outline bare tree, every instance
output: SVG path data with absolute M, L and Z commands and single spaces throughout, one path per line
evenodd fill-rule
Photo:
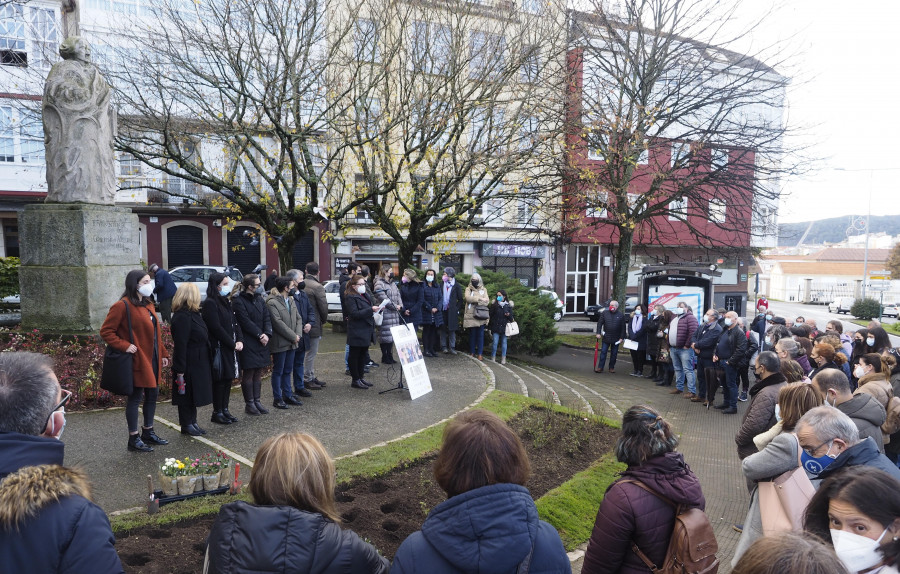
M 692 236 L 702 246 L 719 249 L 749 244 L 750 233 L 774 233 L 774 227 L 750 229 L 754 213 L 777 205 L 781 179 L 800 165 L 784 152 L 787 127 L 783 115 L 787 78 L 775 70 L 785 64 L 785 53 L 777 45 L 745 55 L 735 48 L 759 22 L 741 27 L 734 22 L 734 9 L 740 2 L 708 2 L 704 0 L 625 0 L 617 4 L 621 9 L 607 11 L 607 1 L 595 0 L 591 10 L 572 17 L 573 50 L 570 56 L 574 82 L 565 170 L 568 176 L 563 241 L 577 230 L 609 227 L 616 248 L 613 297 L 624 298 L 633 244 L 678 245 L 677 237 Z
M 383 84 L 365 80 L 344 95 L 351 100 L 339 107 L 347 114 L 334 120 L 335 136 L 350 144 L 343 177 L 334 183 L 343 187 L 342 198 L 359 201 L 357 217 L 344 222 L 348 226 L 369 220 L 397 245 L 401 268 L 411 264 L 414 252 L 424 247 L 426 240 L 450 243 L 484 226 L 504 228 L 509 232 L 536 226 L 545 192 L 558 186 L 554 162 L 561 149 L 566 37 L 563 10 L 551 2 L 497 3 L 459 2 L 451 5 L 393 0 L 370 0 L 358 16 L 353 58 L 368 63 L 369 74 L 387 70 Z
M 355 203 L 328 196 L 331 174 L 339 174 L 349 143 L 332 135 L 331 119 L 345 115 L 349 92 L 366 94 L 372 84 L 384 81 L 384 72 L 367 70 L 368 86 L 346 80 L 360 77 L 360 62 L 342 58 L 344 43 L 350 41 L 358 7 L 352 0 L 216 0 L 201 3 L 161 0 L 160 4 L 127 25 L 102 50 L 107 57 L 106 71 L 115 89 L 121 122 L 116 147 L 161 175 L 139 183 L 153 192 L 200 203 L 231 218 L 254 220 L 276 245 L 282 269 L 291 268 L 291 248 L 324 214 L 328 203 L 332 217 L 354 208 Z

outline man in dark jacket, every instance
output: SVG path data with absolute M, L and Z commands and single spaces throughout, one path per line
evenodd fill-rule
M 603 310 L 598 317 L 597 338 L 601 340 L 601 347 L 599 361 L 595 368 L 596 372 L 603 373 L 607 355 L 610 351 L 609 373 L 613 373 L 617 358 L 618 348 L 626 334 L 626 324 L 624 315 L 619 309 L 619 302 L 611 300 L 608 308 Z
M 872 466 L 883 470 L 900 481 L 900 469 L 879 451 L 871 438 L 860 440 L 857 427 L 849 417 L 838 409 L 823 405 L 807 411 L 796 425 L 795 430 L 801 450 L 801 461 L 807 473 L 817 475 L 817 479 L 810 479 L 818 489 L 818 483 L 844 467 L 861 465 Z
M 59 439 L 65 426 L 64 405 L 72 394 L 61 389 L 48 358 L 35 353 L 9 352 L 0 354 L 0 572 L 62 572 L 121 573 L 123 569 L 114 546 L 115 540 L 105 512 L 90 500 L 90 487 L 84 472 L 62 466 L 65 446 Z
M 303 334 L 294 355 L 294 365 L 293 376 L 294 394 L 304 397 L 311 397 L 311 392 L 305 388 L 304 379 L 304 372 L 305 350 L 309 348 L 309 334 L 313 326 L 317 324 L 317 318 L 315 310 L 310 302 L 308 297 L 304 291 L 305 287 L 304 272 L 297 269 L 290 269 L 285 276 L 292 281 L 291 292 L 293 298 L 296 303 L 303 327 Z M 292 404 L 286 397 L 285 402 Z
M 459 314 L 464 305 L 462 289 L 455 279 L 456 270 L 449 266 L 444 268 L 441 290 L 442 296 L 442 314 L 443 324 L 439 330 L 440 344 L 444 353 L 458 354 L 455 349 L 456 343 L 456 333 L 460 325 Z
M 833 406 L 850 417 L 857 427 L 861 440 L 871 436 L 880 452 L 884 452 L 883 434 L 880 427 L 886 420 L 885 410 L 881 403 L 871 395 L 866 393 L 852 394 L 849 380 L 842 371 L 835 369 L 823 369 L 813 378 L 813 382 L 819 390 L 827 404 Z
M 723 414 L 736 414 L 738 394 L 737 388 L 738 374 L 738 368 L 742 363 L 747 352 L 748 345 L 746 335 L 738 326 L 737 313 L 733 311 L 728 311 L 725 316 L 724 322 L 726 329 L 721 335 L 715 350 L 713 361 L 720 364 L 724 363 L 726 383 L 723 402 L 727 404 L 727 408 L 723 410 Z
M 670 355 L 676 375 L 676 388 L 672 390 L 671 394 L 683 393 L 684 398 L 694 398 L 696 391 L 693 363 L 695 355 L 690 346 L 695 332 L 698 328 L 698 321 L 684 301 L 678 303 L 673 312 L 675 316 L 670 323 L 668 337 L 670 348 Z
M 159 310 L 163 320 L 168 323 L 171 321 L 172 307 L 172 300 L 177 290 L 175 283 L 168 272 L 154 263 L 148 269 L 149 275 L 154 279 L 155 283 L 154 293 Z
M 315 371 L 315 361 L 318 351 L 319 344 L 322 338 L 324 326 L 328 316 L 328 306 L 326 293 L 324 287 L 318 279 L 319 269 L 319 264 L 315 262 L 310 262 L 306 264 L 305 291 L 315 312 L 317 322 L 313 324 L 309 334 L 309 343 L 304 361 L 304 385 L 307 390 L 319 390 L 324 387 L 325 383 L 317 378 Z
M 694 402 L 707 402 L 707 387 L 712 381 L 707 382 L 705 374 L 707 368 L 714 369 L 715 365 L 713 358 L 716 346 L 723 331 L 723 327 L 719 323 L 719 313 L 711 307 L 704 316 L 705 322 L 694 334 L 691 347 L 697 355 L 697 395 L 690 400 Z M 708 396 L 712 398 L 712 388 Z

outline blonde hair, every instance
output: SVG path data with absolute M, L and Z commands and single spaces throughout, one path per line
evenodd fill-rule
M 199 311 L 201 298 L 198 287 L 193 282 L 188 282 L 180 284 L 172 300 L 172 312 L 181 310 L 183 308 L 193 312 Z
M 283 433 L 265 441 L 257 453 L 249 484 L 250 491 L 256 504 L 289 506 L 302 510 L 317 513 L 336 523 L 340 522 L 334 502 L 335 480 L 335 468 L 333 462 L 322 444 L 313 436 L 303 433 Z
M 407 277 L 411 282 L 416 282 L 416 283 L 420 282 L 417 273 L 414 269 L 408 268 L 404 270 L 403 275 Z

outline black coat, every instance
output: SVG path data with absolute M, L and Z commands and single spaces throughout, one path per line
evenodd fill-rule
M 176 385 L 173 384 L 172 404 L 197 407 L 205 406 L 212 402 L 212 371 L 208 329 L 200 313 L 184 309 L 180 309 L 173 314 L 170 325 L 173 344 L 172 374 L 183 373 L 186 387 L 184 395 L 178 394 Z
M 237 377 L 237 362 L 235 350 L 236 342 L 243 339 L 242 333 L 235 319 L 230 301 L 224 297 L 217 295 L 205 300 L 201 306 L 201 313 L 209 331 L 210 347 L 214 353 L 217 346 L 221 346 L 224 362 L 224 375 L 221 381 L 231 381 Z
M 362 295 L 358 293 L 344 297 L 344 311 L 348 318 L 347 327 L 347 344 L 350 346 L 363 347 L 367 347 L 371 344 L 375 327 L 372 308 L 373 304 L 368 294 Z
M 489 306 L 489 319 L 488 328 L 491 333 L 498 333 L 505 336 L 506 326 L 509 323 L 515 321 L 512 308 L 506 300 L 502 304 L 495 301 Z
M 462 290 L 458 282 L 454 282 L 450 292 L 449 300 L 445 323 L 447 327 L 448 331 L 455 331 L 459 330 L 460 324 L 460 312 L 464 306 L 464 300 Z M 441 284 L 440 309 L 443 309 L 443 292 L 447 285 Z
M 375 574 L 387 573 L 390 565 L 375 549 L 350 530 L 345 530 L 322 515 L 286 506 L 257 506 L 241 501 L 223 505 L 210 532 L 208 540 L 208 573 L 213 574 L 248 572 L 267 572 Z
M 309 333 L 304 332 L 302 326 L 309 324 L 312 326 L 318 325 L 318 321 L 314 307 L 305 291 L 300 290 L 296 290 L 292 296 L 296 305 L 299 314 L 301 319 L 301 327 L 300 332 L 302 345 L 298 346 L 298 352 L 309 348 L 309 343 L 310 337 Z
M 253 369 L 267 367 L 270 363 L 270 353 L 268 347 L 263 345 L 259 339 L 260 335 L 264 334 L 271 338 L 272 332 L 271 317 L 267 306 L 261 295 L 242 292 L 232 300 L 232 306 L 236 320 L 244 337 L 244 348 L 239 354 L 240 365 L 242 369 Z
M 401 283 L 399 288 L 403 307 L 403 319 L 409 324 L 413 324 L 417 329 L 423 322 L 423 317 L 422 313 L 424 302 L 424 284 L 421 282 L 412 281 L 407 283 Z
M 647 346 L 646 349 L 648 354 L 655 359 L 659 351 L 659 339 L 657 335 L 661 318 L 651 314 L 646 319 Z
M 605 343 L 614 343 L 619 340 L 624 339 L 626 333 L 625 318 L 622 312 L 618 308 L 614 313 L 607 308 L 600 313 L 596 332 L 599 334 L 603 333 L 602 341 Z
M 647 317 L 642 316 L 640 327 L 636 330 L 633 329 L 632 324 L 634 316 L 625 318 L 626 324 L 626 328 L 627 338 L 638 342 L 638 350 L 646 350 L 647 346 L 647 338 L 649 323 Z
M 443 325 L 442 301 L 441 282 L 436 280 L 431 287 L 427 282 L 423 283 L 423 301 L 422 310 L 423 324 L 438 327 Z M 431 312 L 432 309 L 438 309 L 436 313 Z

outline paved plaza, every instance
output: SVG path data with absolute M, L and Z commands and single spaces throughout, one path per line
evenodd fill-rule
M 232 410 L 241 420 L 237 424 L 221 426 L 208 423 L 209 408 L 200 409 L 199 423 L 210 432 L 201 441 L 178 433 L 176 410 L 169 404 L 158 405 L 157 431 L 172 442 L 148 454 L 126 452 L 125 413 L 121 410 L 70 414 L 64 439 L 67 445 L 66 463 L 83 466 L 93 481 L 96 501 L 109 512 L 140 506 L 145 500 L 147 474 L 154 475 L 164 457 L 197 455 L 221 447 L 250 462 L 264 438 L 285 430 L 307 431 L 319 437 L 334 456 L 341 456 L 434 424 L 469 406 L 492 386 L 616 419 L 632 404 L 645 403 L 659 410 L 681 437 L 680 450 L 700 479 L 707 501 L 707 512 L 716 529 L 723 566 L 720 572 L 730 572 L 729 561 L 739 535 L 730 526 L 743 520 L 749 499 L 741 474 L 733 437 L 748 403 L 738 403 L 739 415 L 727 416 L 669 393 L 669 388 L 655 386 L 650 380 L 630 377 L 630 360 L 620 352 L 616 374 L 592 373 L 593 350 L 562 347 L 555 355 L 541 359 L 521 357 L 504 366 L 490 361 L 479 362 L 463 354 L 426 359 L 434 391 L 412 402 L 406 392 L 375 393 L 396 384 L 397 371 L 393 371 L 393 382 L 388 381 L 390 367 L 373 368 L 369 380 L 377 386 L 367 391 L 351 389 L 343 367 L 343 335 L 327 333 L 322 343 L 318 365 L 319 377 L 328 382 L 327 388 L 304 400 L 304 405 L 258 417 L 244 416 L 239 389 L 232 391 Z M 575 552 L 574 572 L 582 568 Z M 250 477 L 246 464 L 241 476 L 245 481 Z M 272 395 L 265 383 L 263 397 Z M 377 361 L 381 355 L 373 350 L 373 358 Z

